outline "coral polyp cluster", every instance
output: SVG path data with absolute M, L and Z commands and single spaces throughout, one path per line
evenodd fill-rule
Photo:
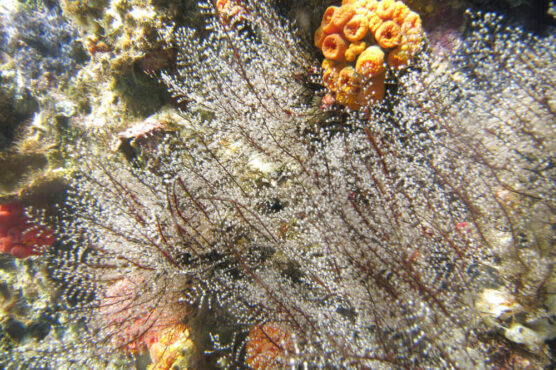
M 35 255 L 42 255 L 42 249 L 49 246 L 54 243 L 55 239 L 51 231 L 34 225 L 30 225 L 27 218 L 24 213 L 23 207 L 16 203 L 0 205 L 0 253 L 9 253 L 13 256 L 20 259 Z
M 400 1 L 390 0 L 357 0 L 355 1 L 344 1 L 340 7 L 334 6 L 328 7 L 323 16 L 321 25 L 315 33 L 314 43 L 322 52 L 325 58 L 322 64 L 324 85 L 335 94 L 337 102 L 352 109 L 358 109 L 370 103 L 381 101 L 384 95 L 386 69 L 399 70 L 408 66 L 415 55 L 421 50 L 424 40 L 420 17 Z

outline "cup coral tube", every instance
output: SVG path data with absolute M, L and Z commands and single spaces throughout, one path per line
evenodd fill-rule
M 384 49 L 392 48 L 398 46 L 401 40 L 401 30 L 400 26 L 393 21 L 386 21 L 380 26 L 375 34 L 375 37 L 381 48 L 386 48 Z
M 337 61 L 341 61 L 345 59 L 345 53 L 348 47 L 346 41 L 338 34 L 331 34 L 326 37 L 323 42 L 322 47 L 322 51 L 326 58 L 332 60 Z
M 355 42 L 359 41 L 365 37 L 367 33 L 368 29 L 368 19 L 362 15 L 356 15 L 349 20 L 344 27 L 343 32 L 348 41 Z
M 385 71 L 384 60 L 384 53 L 381 48 L 375 45 L 368 48 L 361 54 L 357 60 L 355 69 L 360 75 L 368 77 L 373 77 L 377 76 Z

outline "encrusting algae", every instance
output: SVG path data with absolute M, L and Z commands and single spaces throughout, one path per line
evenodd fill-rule
M 414 56 L 422 49 L 424 38 L 420 17 L 400 1 L 390 0 L 357 0 L 355 1 L 343 1 L 341 7 L 331 6 L 326 9 L 320 26 L 315 33 L 314 43 L 322 52 L 325 58 L 322 64 L 324 85 L 336 95 L 336 102 L 355 110 L 372 103 L 381 101 L 384 97 L 385 81 L 387 68 L 397 71 L 409 66 Z

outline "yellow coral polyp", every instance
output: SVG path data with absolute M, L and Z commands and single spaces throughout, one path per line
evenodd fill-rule
M 396 22 L 399 25 L 403 24 L 404 21 L 411 11 L 404 3 L 398 2 L 396 5 L 395 9 L 392 16 L 392 20 Z
M 381 48 L 375 45 L 369 47 L 363 51 L 356 61 L 356 65 L 355 69 L 357 73 L 367 77 L 373 77 L 378 75 L 384 73 L 386 69 L 384 61 L 385 55 Z
M 350 44 L 348 48 L 345 53 L 345 58 L 348 62 L 352 62 L 355 61 L 359 54 L 360 55 L 366 48 L 366 42 L 362 41 L 358 41 Z
M 416 13 L 412 12 L 410 12 L 405 18 L 403 21 L 402 26 L 402 31 L 407 32 L 412 29 L 421 32 L 422 23 L 420 18 Z
M 355 15 L 360 15 L 364 17 L 368 20 L 370 18 L 371 12 L 371 11 L 363 7 L 357 7 L 359 8 L 355 8 Z
M 362 40 L 366 35 L 368 31 L 368 19 L 362 15 L 355 15 L 346 23 L 343 29 L 344 34 L 347 40 L 351 42 L 356 42 Z
M 343 91 L 339 91 L 336 96 L 336 101 L 341 104 L 351 109 L 356 110 L 360 109 L 363 104 L 363 101 L 360 101 L 360 96 L 358 95 L 351 94 L 347 92 Z
M 406 47 L 398 47 L 389 53 L 387 57 L 387 64 L 395 70 L 398 70 L 407 67 L 409 63 L 410 58 L 410 54 Z
M 234 3 L 234 1 L 228 0 L 218 0 L 216 3 L 216 7 L 218 11 L 224 18 L 229 19 L 230 19 L 238 15 L 242 10 L 242 9 L 239 5 Z
M 326 59 L 323 63 L 323 71 L 324 69 L 323 78 L 323 82 L 326 87 L 330 90 L 334 92 L 338 91 L 338 80 L 340 71 L 345 67 L 345 64 L 340 63 L 336 63 L 330 60 Z
M 356 90 L 359 86 L 359 79 L 354 69 L 350 66 L 346 66 L 339 72 L 338 81 L 338 86 L 341 86 L 341 90 L 346 91 L 346 92 Z
M 342 30 L 348 21 L 355 15 L 355 11 L 351 4 L 348 4 L 341 7 L 336 11 L 332 20 L 332 21 L 334 25 L 338 30 Z
M 333 92 L 337 92 L 337 88 L 338 72 L 333 69 L 329 69 L 324 71 L 323 76 L 323 82 L 326 87 Z
M 422 48 L 424 39 L 420 17 L 406 6 L 401 0 L 343 0 L 340 7 L 331 6 L 326 10 L 319 28 L 315 33 L 314 42 L 322 51 L 326 59 L 323 63 L 323 84 L 335 94 L 336 102 L 352 109 L 357 109 L 384 99 L 386 70 L 396 71 L 407 67 Z
M 391 20 L 393 17 L 397 7 L 396 1 L 394 0 L 383 0 L 378 3 L 378 4 L 376 12 L 379 17 L 384 20 Z
M 381 25 L 382 25 L 383 21 L 376 13 L 372 13 L 368 18 L 369 26 L 370 31 L 374 34 Z
M 361 6 L 372 12 L 375 12 L 378 6 L 378 1 L 376 0 L 365 0 L 361 1 Z
M 339 29 L 334 25 L 333 20 L 334 17 L 339 8 L 335 6 L 331 6 L 326 9 L 326 10 L 323 16 L 323 18 L 321 24 L 322 31 L 327 34 L 329 34 L 334 33 L 339 31 Z
M 317 48 L 322 49 L 322 44 L 324 40 L 325 37 L 327 36 L 325 32 L 323 31 L 322 27 L 323 26 L 319 27 L 315 33 L 314 38 L 314 44 Z
M 328 59 L 325 58 L 322 63 L 321 66 L 323 70 L 328 70 L 326 69 L 334 68 L 336 64 L 332 61 Z

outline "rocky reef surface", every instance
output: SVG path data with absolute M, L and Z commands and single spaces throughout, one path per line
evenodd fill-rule
M 549 368 L 555 364 L 556 304 L 554 181 L 554 67 L 554 4 L 530 0 L 419 0 L 395 1 L 337 0 L 218 1 L 164 0 L 3 0 L 0 4 L 0 344 L 2 368 L 136 367 L 141 369 L 327 367 Z M 380 98 L 343 102 L 340 89 L 359 97 L 367 82 L 354 62 L 348 77 L 344 55 L 326 54 L 315 33 L 324 26 L 341 43 L 346 22 L 325 15 L 346 12 L 367 24 L 377 8 L 386 12 L 392 5 L 419 17 L 419 48 L 399 69 L 380 61 Z M 351 44 L 379 43 L 386 59 L 399 46 L 378 41 L 378 26 L 363 39 L 350 39 Z M 379 22 L 395 24 L 387 13 Z M 519 52 L 517 60 L 505 48 Z M 440 168 L 450 158 L 454 165 Z

